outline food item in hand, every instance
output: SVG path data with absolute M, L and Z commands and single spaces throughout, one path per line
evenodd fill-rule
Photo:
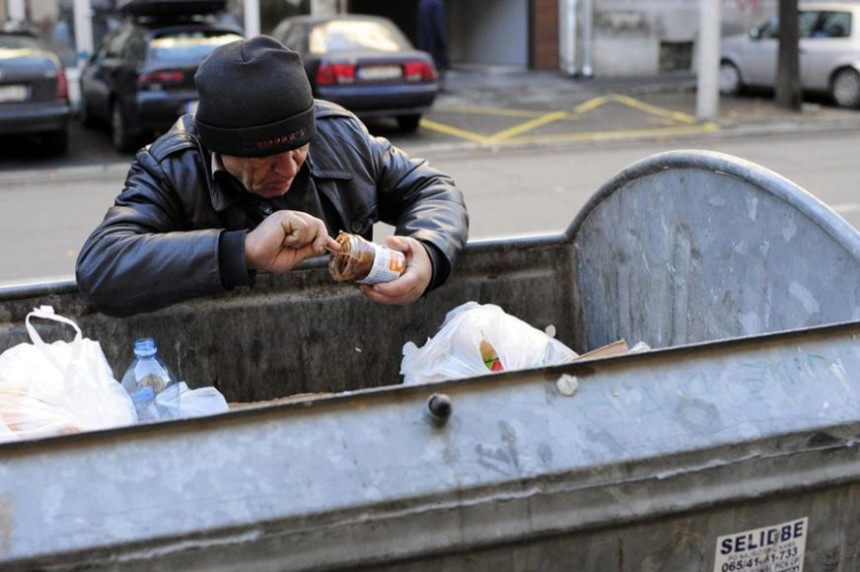
M 340 282 L 353 282 L 365 284 L 372 284 L 394 280 L 402 274 L 405 269 L 405 257 L 403 253 L 366 240 L 360 236 L 341 231 L 337 236 L 336 240 L 340 246 L 340 252 L 331 252 L 329 262 L 329 271 L 334 280 Z

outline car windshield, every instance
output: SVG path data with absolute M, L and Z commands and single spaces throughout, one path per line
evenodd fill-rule
M 309 39 L 309 49 L 311 54 L 323 54 L 340 51 L 361 50 L 372 50 L 386 52 L 394 52 L 411 49 L 411 45 L 403 34 L 395 27 L 374 21 L 362 20 L 354 21 L 334 21 L 318 24 L 312 28 Z
M 210 31 L 198 31 L 196 32 L 186 32 L 174 33 L 157 37 L 149 42 L 149 53 L 152 58 L 162 61 L 180 61 L 199 60 L 220 45 L 243 39 L 241 35 L 232 32 Z
M 9 35 L 0 35 L 0 60 L 3 60 L 5 65 L 26 67 L 34 64 L 34 62 L 42 62 L 45 58 L 44 48 L 39 43 L 36 39 L 27 36 Z

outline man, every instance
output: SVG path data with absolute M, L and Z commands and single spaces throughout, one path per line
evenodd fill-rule
M 195 78 L 199 94 L 197 113 L 183 116 L 172 129 L 136 154 L 121 194 L 83 246 L 77 261 L 76 276 L 81 293 L 100 311 L 117 317 L 151 311 L 188 299 L 252 285 L 255 271 L 286 272 L 308 258 L 339 248 L 333 237 L 340 229 L 372 239 L 373 224 L 380 220 L 395 227 L 395 235 L 386 239 L 387 246 L 405 253 L 407 270 L 394 281 L 360 288 L 369 299 L 386 304 L 409 304 L 443 283 L 467 239 L 468 217 L 462 196 L 452 180 L 423 161 L 411 158 L 384 139 L 371 136 L 363 124 L 344 108 L 314 99 L 299 56 L 270 37 L 260 36 L 218 47 L 200 64 Z
M 449 66 L 449 61 L 447 45 L 447 27 L 445 9 L 441 0 L 421 0 L 418 9 L 418 30 L 419 48 L 431 54 L 440 79 L 440 84 L 444 89 L 444 79 Z

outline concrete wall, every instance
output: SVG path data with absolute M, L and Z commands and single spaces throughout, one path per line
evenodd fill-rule
M 529 16 L 529 6 L 527 0 L 470 0 L 466 2 L 448 2 L 449 44 L 450 55 L 453 65 L 475 65 L 528 67 L 529 40 L 528 28 Z
M 700 0 L 594 0 L 592 62 L 595 76 L 614 76 L 655 75 L 669 67 L 674 67 L 669 59 L 676 58 L 683 60 L 687 52 L 692 51 L 691 71 L 695 70 L 695 55 L 698 36 Z M 724 0 L 722 7 L 722 29 L 724 35 L 742 32 L 765 19 L 776 11 L 776 0 Z

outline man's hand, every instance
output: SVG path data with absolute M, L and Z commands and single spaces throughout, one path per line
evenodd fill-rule
M 387 236 L 384 243 L 390 248 L 404 253 L 406 262 L 406 268 L 402 275 L 393 281 L 371 285 L 361 285 L 362 292 L 370 299 L 380 303 L 398 305 L 410 304 L 420 298 L 428 286 L 432 278 L 432 264 L 429 256 L 424 246 L 417 240 L 409 237 L 399 236 Z
M 262 270 L 274 272 L 287 272 L 306 259 L 323 254 L 327 248 L 338 251 L 340 246 L 327 232 L 325 224 L 320 220 L 304 212 L 283 210 L 274 212 L 252 231 L 247 234 L 245 241 L 245 258 L 247 268 L 251 270 Z

